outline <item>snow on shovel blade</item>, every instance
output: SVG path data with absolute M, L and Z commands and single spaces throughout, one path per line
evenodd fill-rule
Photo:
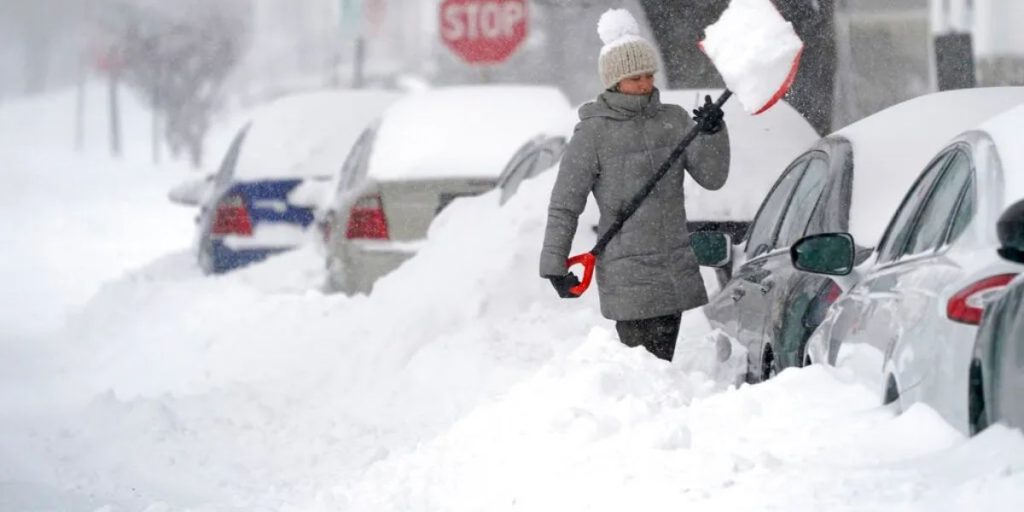
M 707 37 L 699 44 L 723 78 L 728 89 L 736 95 L 746 111 L 756 115 L 768 110 L 787 92 L 795 77 L 803 48 L 803 43 L 796 34 L 791 24 L 782 17 L 770 0 L 732 0 L 718 21 L 704 29 Z

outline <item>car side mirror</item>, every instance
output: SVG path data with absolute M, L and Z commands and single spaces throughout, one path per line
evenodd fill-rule
M 183 182 L 170 189 L 168 196 L 169 200 L 177 204 L 188 206 L 197 206 L 201 204 L 211 188 L 213 180 L 213 176 L 208 176 L 204 178 L 191 179 Z
M 790 255 L 794 267 L 799 270 L 812 273 L 836 276 L 846 276 L 852 272 L 855 262 L 855 244 L 852 236 L 846 233 L 829 233 L 809 236 L 801 239 L 790 248 Z
M 722 268 L 731 264 L 732 258 L 732 243 L 730 235 L 724 233 L 711 231 L 702 231 L 690 233 L 690 245 L 697 259 L 699 265 L 709 267 L 718 268 Z
M 1008 208 L 1000 217 L 997 222 L 997 232 L 1000 242 L 999 255 L 1007 260 L 1024 264 L 1024 201 L 1019 201 Z

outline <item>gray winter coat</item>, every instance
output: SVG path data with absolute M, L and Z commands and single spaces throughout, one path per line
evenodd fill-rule
M 600 212 L 599 233 L 605 232 L 619 213 L 663 163 L 694 122 L 680 106 L 661 104 L 656 89 L 651 96 L 634 96 L 608 91 L 579 109 L 580 121 L 563 157 L 550 201 L 547 223 L 540 263 L 540 276 L 564 275 L 566 262 L 580 215 L 590 193 L 594 194 Z M 729 166 L 729 136 L 725 129 L 713 135 L 700 134 L 598 258 L 596 274 L 603 316 L 616 321 L 641 319 L 678 313 L 707 303 L 707 296 L 695 257 L 689 245 L 683 189 L 685 168 L 699 185 L 712 190 L 721 188 L 727 179 Z

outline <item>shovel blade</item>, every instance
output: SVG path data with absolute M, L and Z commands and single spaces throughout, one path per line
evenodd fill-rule
M 783 18 L 770 0 L 731 0 L 730 5 L 716 22 L 705 29 L 706 37 L 699 44 L 724 79 L 726 86 L 732 91 L 748 113 L 756 115 L 769 109 L 786 94 L 794 80 L 798 69 L 803 48 L 803 44 L 790 23 Z

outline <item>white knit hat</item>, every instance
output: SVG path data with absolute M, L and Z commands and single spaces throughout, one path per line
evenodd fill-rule
M 625 9 L 610 9 L 601 16 L 597 26 L 598 33 L 604 44 L 599 57 L 599 72 L 605 88 L 610 88 L 626 77 L 658 72 L 657 53 L 652 44 L 639 35 L 639 25 L 633 16 Z

